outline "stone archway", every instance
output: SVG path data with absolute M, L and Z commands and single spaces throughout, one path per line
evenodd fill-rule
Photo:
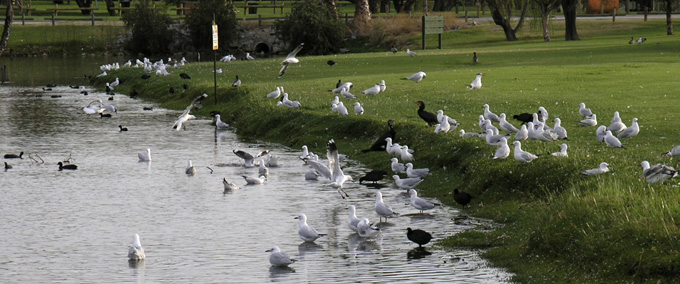
M 261 42 L 256 44 L 253 50 L 253 53 L 258 54 L 269 54 L 271 50 L 269 45 L 263 42 Z

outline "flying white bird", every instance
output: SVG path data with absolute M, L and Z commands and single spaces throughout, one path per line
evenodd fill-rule
M 199 105 L 202 100 L 208 97 L 209 96 L 205 93 L 200 96 L 194 99 L 192 102 L 177 119 L 172 128 L 178 131 L 183 128 L 186 130 L 186 128 L 185 124 L 188 120 L 195 119 L 195 116 L 191 115 L 190 112 L 194 107 Z
M 649 161 L 643 161 L 641 164 L 643 168 L 643 177 L 650 183 L 663 182 L 663 181 L 674 177 L 678 175 L 678 171 L 671 167 L 666 165 L 660 164 L 660 163 L 650 167 Z
M 582 171 L 581 174 L 586 175 L 595 175 L 604 173 L 610 171 L 609 166 L 609 164 L 605 162 L 601 162 L 598 168 L 590 169 Z
M 305 43 L 302 43 L 297 47 L 290 53 L 287 56 L 281 63 L 282 67 L 280 71 L 279 72 L 278 78 L 281 78 L 285 73 L 290 64 L 300 63 L 299 62 L 299 61 L 296 57 L 297 53 L 303 48 L 304 44 Z

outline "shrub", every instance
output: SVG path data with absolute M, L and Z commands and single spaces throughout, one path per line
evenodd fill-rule
M 171 51 L 171 46 L 174 36 L 174 32 L 171 28 L 172 21 L 169 15 L 161 11 L 152 8 L 149 0 L 141 0 L 139 5 L 124 14 L 122 18 L 130 35 L 125 44 L 125 50 L 133 54 L 141 53 L 146 54 L 169 54 Z
M 305 54 L 321 54 L 336 53 L 339 49 L 340 44 L 342 40 L 345 27 L 344 23 L 336 19 L 330 7 L 321 0 L 307 0 L 298 2 L 293 8 L 292 12 L 282 21 L 277 21 L 274 26 L 278 38 L 292 46 L 296 46 L 302 43 L 306 44 L 300 53 Z
M 233 7 L 231 3 L 227 1 L 213 0 L 201 0 L 195 9 L 193 9 L 186 19 L 186 25 L 189 30 L 193 45 L 198 50 L 212 50 L 212 33 L 211 26 L 214 18 L 218 28 L 218 33 L 219 47 L 221 50 L 228 49 L 238 38 L 241 32 L 241 28 L 237 22 Z

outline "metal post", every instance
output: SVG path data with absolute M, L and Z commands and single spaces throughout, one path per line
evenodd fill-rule
M 425 16 L 422 16 L 422 49 L 425 50 L 426 48 L 426 36 L 425 31 L 426 29 Z
M 94 11 L 90 11 L 91 15 L 91 20 L 92 26 L 95 26 L 95 22 Z
M 23 8 L 21 12 L 22 20 L 22 26 L 25 25 L 25 11 L 24 13 Z
M 52 14 L 52 26 L 55 26 L 55 20 L 56 10 L 55 13 Z

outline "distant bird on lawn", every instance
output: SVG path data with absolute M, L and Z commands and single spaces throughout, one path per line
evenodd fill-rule
M 377 151 L 384 151 L 387 144 L 386 138 L 389 138 L 394 139 L 396 132 L 393 126 L 394 125 L 394 121 L 392 120 L 388 120 L 387 125 L 388 123 L 388 131 L 384 133 L 376 139 L 370 148 L 362 150 L 362 152 Z
M 483 73 L 478 73 L 472 83 L 467 86 L 470 90 L 480 89 L 482 87 L 482 83 L 481 80 L 484 75 Z
M 610 171 L 609 166 L 609 164 L 605 162 L 601 162 L 598 168 L 590 169 L 582 171 L 581 174 L 586 175 L 595 175 L 604 173 Z
M 191 79 L 191 78 L 188 74 L 184 73 L 180 73 L 179 76 L 183 79 Z
M 237 87 L 241 86 L 241 80 L 240 80 L 238 75 L 236 75 L 236 79 L 233 81 L 232 86 L 233 87 Z
M 666 165 L 661 164 L 657 164 L 653 166 L 650 166 L 649 161 L 643 161 L 641 164 L 643 168 L 643 177 L 650 183 L 662 182 L 663 181 L 674 177 L 678 175 L 678 171 L 671 167 Z
M 417 53 L 414 52 L 409 49 L 406 50 L 407 54 L 413 57 L 417 56 Z
M 290 64 L 292 64 L 299 63 L 299 59 L 296 58 L 297 53 L 303 48 L 304 44 L 305 43 L 302 43 L 297 47 L 290 53 L 287 56 L 281 63 L 282 67 L 279 73 L 278 78 L 280 78 L 284 75 Z
M 421 81 L 425 78 L 426 78 L 426 73 L 421 71 L 403 79 L 402 77 L 402 80 L 409 80 L 413 81 L 417 83 Z
M 634 44 L 635 42 L 634 37 L 631 37 L 630 41 L 627 43 L 631 44 Z
M 479 61 L 479 60 L 477 56 L 476 52 L 473 52 L 473 60 L 472 58 L 473 64 L 477 64 Z
M 391 47 L 390 51 L 394 53 L 397 53 L 398 51 L 398 50 L 395 46 L 391 46 Z
M 532 121 L 533 119 L 533 114 L 527 113 L 522 113 L 518 115 L 513 115 L 513 119 L 520 121 L 524 124 Z
M 470 202 L 473 197 L 469 194 L 466 192 L 462 192 L 458 190 L 460 189 L 454 189 L 454 201 L 463 206 L 463 208 Z
M 407 229 L 407 238 L 411 241 L 417 244 L 421 247 L 426 244 L 429 243 L 432 238 L 431 234 L 425 231 L 418 229 L 412 230 L 409 226 Z
M 332 67 L 333 66 L 337 63 L 332 60 L 328 60 L 327 63 L 328 65 Z
M 437 116 L 433 113 L 424 110 L 425 108 L 425 103 L 422 101 L 417 101 L 416 103 L 419 107 L 417 112 L 420 117 L 426 122 L 427 122 L 429 126 L 432 126 L 438 123 L 439 123 Z

